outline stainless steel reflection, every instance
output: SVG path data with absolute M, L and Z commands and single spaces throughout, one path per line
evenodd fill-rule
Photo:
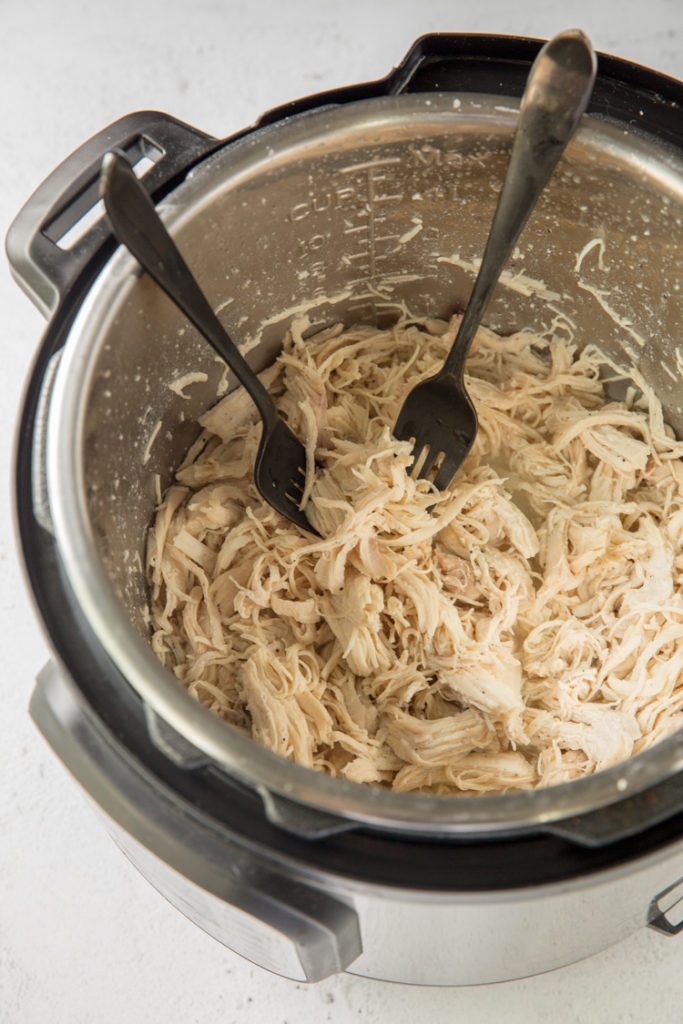
M 195 268 L 202 286 L 234 339 L 242 339 L 256 370 L 273 360 L 292 317 L 307 316 L 310 331 L 335 321 L 389 324 L 401 313 L 442 317 L 465 304 L 492 214 L 515 123 L 515 101 L 485 95 L 398 96 L 316 111 L 256 131 L 204 161 L 162 205 L 162 216 Z M 194 419 L 232 384 L 213 354 L 127 254 L 120 251 L 111 259 L 80 309 L 63 352 L 51 396 L 46 442 L 49 509 L 65 571 L 84 613 L 108 654 L 148 706 L 198 753 L 249 784 L 346 818 L 434 834 L 515 831 L 601 807 L 683 769 L 683 735 L 679 733 L 651 750 L 599 775 L 545 791 L 459 800 L 370 789 L 309 771 L 269 753 L 207 712 L 157 663 L 146 640 L 144 543 L 156 499 L 197 432 Z M 580 346 L 598 342 L 610 359 L 634 364 L 662 398 L 669 423 L 683 431 L 678 343 L 683 336 L 677 235 L 683 216 L 683 163 L 680 156 L 654 144 L 647 136 L 586 117 L 523 234 L 485 319 L 494 329 L 566 330 Z
M 516 979 L 552 970 L 597 954 L 645 925 L 648 899 L 681 870 L 682 841 L 662 855 L 644 858 L 636 865 L 557 885 L 488 893 L 420 893 L 323 879 L 322 894 L 347 903 L 357 917 L 361 948 L 352 946 L 346 972 L 364 977 L 431 986 L 486 984 Z M 301 947 L 308 938 L 299 923 L 299 947 L 293 950 L 290 938 L 253 914 L 241 917 L 235 907 L 193 882 L 108 821 L 106 826 L 132 862 L 173 905 L 220 942 L 257 964 L 293 980 L 314 980 Z M 309 951 L 322 978 L 339 969 L 317 934 L 311 936 Z M 316 884 L 314 879 L 295 878 L 302 885 Z M 334 937 L 334 928 L 327 922 L 327 941 Z

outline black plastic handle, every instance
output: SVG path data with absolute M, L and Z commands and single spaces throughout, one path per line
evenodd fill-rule
M 50 316 L 92 261 L 95 255 L 111 238 L 110 228 L 101 216 L 70 245 L 66 244 L 66 236 L 91 211 L 96 211 L 99 195 L 99 172 L 103 155 L 114 147 L 123 150 L 133 165 L 144 158 L 151 164 L 145 176 L 145 185 L 157 201 L 199 160 L 221 145 L 220 141 L 164 113 L 153 111 L 142 111 L 125 116 L 89 139 L 61 163 L 35 191 L 14 220 L 7 235 L 6 248 L 12 272 L 19 284 L 46 317 Z
M 286 117 L 321 107 L 388 95 L 437 92 L 474 93 L 522 97 L 531 65 L 546 40 L 526 37 L 470 33 L 430 33 L 418 38 L 398 65 L 383 79 L 344 87 L 305 97 L 266 112 L 259 121 L 259 125 L 271 124 Z M 683 83 L 662 73 L 604 53 L 598 53 L 598 74 L 586 113 L 630 125 L 637 130 L 643 130 L 676 147 L 683 145 Z

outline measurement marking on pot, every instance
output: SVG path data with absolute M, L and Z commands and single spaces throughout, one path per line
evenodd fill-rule
M 366 316 L 369 304 L 376 314 L 380 306 L 389 308 L 392 304 L 390 300 L 382 303 L 378 290 L 391 273 L 395 254 L 400 248 L 399 241 L 406 229 L 400 218 L 399 206 L 405 195 L 397 187 L 394 169 L 402 166 L 402 158 L 388 156 L 355 163 L 339 169 L 348 182 L 348 175 L 355 176 L 353 181 L 354 205 L 345 209 L 343 233 L 351 244 L 351 251 L 344 254 L 343 262 L 354 270 L 355 277 L 348 283 L 351 288 L 360 290 L 362 294 L 356 294 L 354 305 Z
M 388 157 L 386 158 L 374 158 L 368 161 L 350 165 L 340 169 L 340 173 L 344 174 L 356 172 L 362 170 L 369 170 L 381 166 L 401 164 L 401 158 L 395 157 Z
M 399 201 L 403 198 L 401 193 L 378 193 L 378 185 L 387 180 L 387 175 L 380 173 L 376 173 L 375 167 L 368 167 L 367 172 L 367 190 L 369 205 L 370 279 L 374 284 L 376 276 L 378 264 L 386 260 L 387 254 L 378 253 L 377 247 L 386 242 L 393 241 L 400 236 L 396 234 L 378 233 L 378 226 L 385 223 L 386 217 L 377 215 L 375 210 L 378 203 L 387 203 L 393 201 Z
M 403 197 L 401 193 L 394 194 L 385 194 L 377 195 L 373 196 L 373 203 L 380 203 L 396 201 L 400 201 Z

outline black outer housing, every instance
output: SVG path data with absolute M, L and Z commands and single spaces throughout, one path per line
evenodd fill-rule
M 530 67 L 543 44 L 541 40 L 503 35 L 437 33 L 418 38 L 401 62 L 386 78 L 376 82 L 359 84 L 303 98 L 273 109 L 262 116 L 258 124 L 270 124 L 283 118 L 325 105 L 365 99 L 373 96 L 440 91 L 489 93 L 493 95 L 522 96 Z M 650 134 L 656 134 L 659 140 L 680 147 L 683 137 L 681 121 L 683 100 L 683 83 L 663 74 L 613 56 L 599 53 L 596 83 L 587 109 L 587 114 L 613 120 L 632 128 L 646 122 Z
M 64 344 L 74 318 L 90 286 L 115 249 L 114 239 L 100 226 L 96 236 L 89 236 L 68 275 L 61 266 L 54 275 L 61 299 L 48 324 L 27 385 L 16 442 L 16 503 L 17 527 L 29 584 L 50 644 L 97 720 L 107 745 L 147 789 L 164 794 L 177 819 L 178 833 L 191 835 L 192 823 L 220 840 L 221 835 L 250 849 L 258 856 L 372 884 L 416 890 L 493 891 L 541 885 L 591 875 L 663 849 L 683 835 L 683 812 L 678 812 L 655 825 L 619 841 L 596 846 L 579 845 L 561 836 L 541 832 L 494 838 L 426 838 L 360 828 L 317 840 L 302 839 L 273 825 L 266 816 L 259 796 L 213 766 L 184 771 L 164 756 L 150 740 L 141 700 L 104 652 L 81 613 L 61 569 L 54 538 L 39 525 L 34 515 L 32 461 L 38 397 L 48 361 Z M 294 101 L 264 114 L 257 127 L 317 108 L 402 92 L 463 91 L 521 96 L 529 69 L 543 41 L 515 37 L 441 34 L 420 37 L 398 67 L 382 80 L 351 86 Z M 588 112 L 636 129 L 642 124 L 661 142 L 683 151 L 683 84 L 640 66 L 599 54 L 598 77 Z M 156 203 L 207 155 L 253 129 L 224 140 L 205 139 L 162 187 L 150 190 Z M 640 798 L 657 802 L 657 786 Z M 682 784 L 677 776 L 661 785 L 669 789 Z

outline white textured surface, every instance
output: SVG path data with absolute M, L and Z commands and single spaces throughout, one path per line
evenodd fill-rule
M 293 1024 L 358 1021 L 482 1021 L 623 1024 L 630 1021 L 678 1024 L 683 1018 L 683 939 L 665 939 L 647 929 L 593 960 L 539 978 L 486 988 L 436 990 L 409 988 L 342 977 L 309 988 L 270 976 L 225 950 L 178 914 L 136 873 L 107 837 L 84 798 L 31 725 L 26 709 L 34 677 L 48 653 L 25 592 L 10 526 L 10 501 L 4 500 L 0 533 L 0 595 L 5 655 L 0 687 L 0 1018 L 1 1024 L 80 1024 L 222 1022 Z M 464 3 L 453 0 L 300 0 L 241 3 L 213 0 L 123 0 L 105 5 L 74 0 L 2 0 L 0 227 L 3 231 L 35 186 L 72 149 L 112 120 L 135 109 L 159 108 L 221 137 L 241 128 L 271 106 L 324 88 L 382 77 L 418 36 L 429 31 L 488 31 L 546 37 L 572 24 L 585 28 L 598 48 L 682 76 L 683 6 L 679 0 L 579 0 L 571 5 L 546 0 Z M 1 436 L 11 437 L 25 377 L 42 330 L 41 318 L 3 271 L 0 275 L 5 400 L 0 409 Z M 2 479 L 11 478 L 11 446 L 2 446 Z

